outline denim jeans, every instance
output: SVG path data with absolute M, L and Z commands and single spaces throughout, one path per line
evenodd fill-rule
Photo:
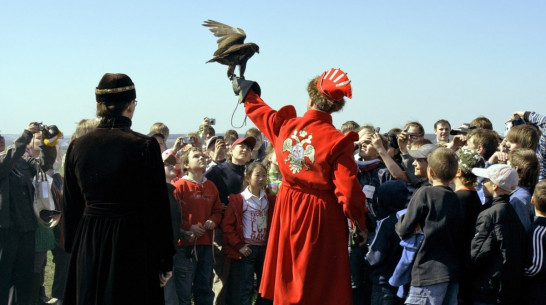
M 261 281 L 266 248 L 265 246 L 248 245 L 252 252 L 249 256 L 244 257 L 238 262 L 240 273 L 240 305 L 251 305 L 255 289 L 254 284 L 254 276 L 256 273 L 257 283 L 257 287 L 259 288 Z M 272 301 L 267 299 L 263 299 L 259 293 L 256 300 L 256 305 L 261 305 L 272 304 Z
M 212 288 L 213 263 L 212 252 L 212 247 L 209 245 L 199 245 L 195 247 L 195 255 L 193 246 L 178 247 L 174 259 L 174 277 L 177 295 L 178 293 L 179 304 L 184 305 L 191 305 L 191 297 L 193 292 L 195 305 L 213 305 L 214 295 Z M 196 253 L 197 259 L 195 257 Z
M 458 303 L 457 297 L 458 293 L 458 283 L 454 282 L 450 282 L 446 283 L 442 283 L 420 287 L 410 286 L 409 294 L 404 304 L 431 305 L 457 305 Z
M 385 284 L 382 285 L 378 284 L 373 284 L 372 288 L 371 301 L 371 305 L 399 305 L 404 304 L 403 299 L 397 297 L 396 293 L 398 288 Z

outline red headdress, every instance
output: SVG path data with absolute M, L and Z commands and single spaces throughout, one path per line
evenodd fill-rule
M 352 98 L 352 93 L 351 82 L 347 76 L 347 73 L 338 68 L 338 69 L 333 68 L 329 70 L 322 73 L 318 79 L 317 84 L 317 88 L 322 95 L 331 100 L 338 101 L 345 97 Z

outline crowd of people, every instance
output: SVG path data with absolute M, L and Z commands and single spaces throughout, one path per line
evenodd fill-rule
M 152 124 L 147 136 L 131 130 L 132 118 L 137 108 L 136 91 L 132 78 L 123 74 L 105 74 L 96 88 L 97 118 L 81 120 L 62 159 L 57 144 L 40 123 L 31 122 L 13 143 L 7 143 L 0 134 L 0 304 L 164 304 L 173 305 L 328 304 L 359 305 L 422 304 L 546 304 L 546 116 L 530 111 L 507 112 L 506 134 L 497 134 L 488 118 L 480 116 L 454 129 L 448 120 L 440 119 L 433 125 L 434 138 L 425 137 L 425 127 L 416 121 L 402 122 L 400 127 L 384 132 L 373 126 L 350 121 L 334 127 L 331 114 L 341 110 L 353 93 L 347 73 L 333 68 L 308 82 L 307 112 L 299 117 L 292 105 L 274 111 L 260 98 L 261 90 L 256 82 L 232 77 L 233 89 L 255 126 L 242 133 L 232 129 L 216 134 L 213 119 L 205 118 L 196 131 L 177 138 L 169 148 L 170 129 L 163 123 Z M 42 173 L 50 177 L 49 190 L 56 204 L 50 214 L 36 208 L 36 195 L 45 192 L 35 181 Z M 43 288 L 47 250 L 54 255 L 55 271 L 51 297 L 47 297 Z M 50 183 L 62 177 L 65 184 Z

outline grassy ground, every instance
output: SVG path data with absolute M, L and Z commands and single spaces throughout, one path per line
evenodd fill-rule
M 47 296 L 51 296 L 51 290 L 53 282 L 55 264 L 54 264 L 52 259 L 52 255 L 50 251 L 48 251 L 47 259 L 46 272 L 45 270 L 44 285 L 46 290 L 46 294 Z

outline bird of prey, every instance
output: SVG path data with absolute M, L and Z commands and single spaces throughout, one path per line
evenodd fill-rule
M 214 57 L 206 62 L 217 62 L 228 66 L 227 75 L 229 79 L 234 75 L 235 67 L 239 65 L 240 78 L 244 79 L 244 74 L 247 62 L 255 53 L 259 53 L 259 46 L 254 43 L 244 43 L 246 36 L 246 34 L 242 28 L 235 28 L 219 22 L 211 20 L 208 20 L 203 23 L 203 26 L 208 27 L 211 32 L 217 37 L 218 48 L 214 53 Z

